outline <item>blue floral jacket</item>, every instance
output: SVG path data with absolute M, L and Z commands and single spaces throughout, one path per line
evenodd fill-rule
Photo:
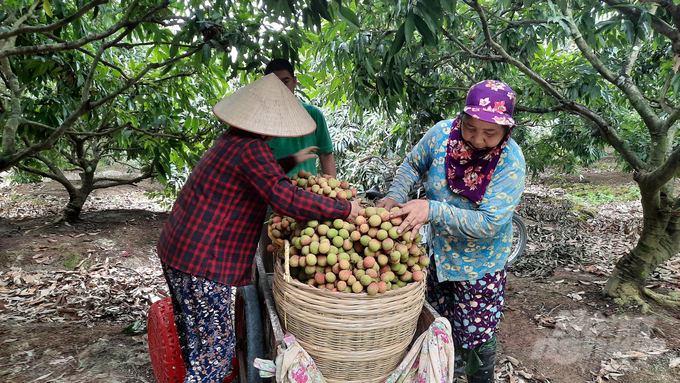
M 438 123 L 430 129 L 402 163 L 386 197 L 401 203 L 405 202 L 409 191 L 420 178 L 426 176 L 425 188 L 426 196 L 429 202 L 429 221 L 431 225 L 431 238 L 439 281 L 459 281 L 479 279 L 488 273 L 494 273 L 504 269 L 511 250 L 512 228 L 511 220 L 524 188 L 526 168 L 524 157 L 520 148 L 511 137 L 502 153 L 488 188 L 480 205 L 476 205 L 467 199 L 451 191 L 445 174 L 445 161 L 446 149 L 453 120 L 446 120 Z

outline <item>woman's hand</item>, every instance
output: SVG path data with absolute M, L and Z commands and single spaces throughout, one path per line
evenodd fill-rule
M 403 204 L 399 204 L 400 209 L 390 214 L 390 219 L 398 217 L 405 217 L 399 227 L 397 231 L 400 235 L 401 234 L 409 230 L 417 234 L 420 227 L 428 221 L 429 217 L 429 203 L 427 200 L 419 199 L 415 199 Z
M 382 207 L 389 211 L 394 207 L 399 206 L 399 204 L 394 200 L 390 198 L 382 198 L 384 199 L 379 200 L 375 207 L 379 208 Z
M 311 146 L 303 149 L 294 154 L 293 156 L 296 165 L 311 159 L 313 159 L 317 158 L 317 156 L 314 152 L 320 148 L 316 146 Z
M 360 204 L 361 200 L 360 198 L 357 198 L 351 201 L 351 209 L 350 214 L 346 217 L 346 221 L 352 224 L 355 224 L 357 218 L 362 207 Z

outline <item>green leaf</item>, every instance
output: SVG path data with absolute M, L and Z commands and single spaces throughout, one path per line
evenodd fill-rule
M 414 15 L 415 26 L 422 36 L 423 37 L 423 41 L 426 46 L 435 46 L 437 41 L 435 36 L 429 28 L 426 22 L 418 15 Z
M 136 322 L 126 327 L 122 330 L 123 333 L 129 335 L 136 335 L 140 334 L 145 333 L 147 332 L 147 328 L 146 321 L 141 320 L 137 320 Z
M 328 21 L 332 22 L 333 21 L 329 13 L 328 8 L 328 3 L 324 0 L 311 0 L 311 9 L 316 15 L 320 16 Z M 320 19 L 318 24 L 319 26 L 320 24 Z M 314 14 L 311 15 L 314 16 Z
M 405 40 L 405 23 L 402 23 L 402 24 L 399 28 L 395 36 L 394 40 L 390 49 L 390 56 L 393 56 L 397 54 L 401 49 L 404 44 Z
M 211 49 L 210 45 L 206 43 L 206 44 L 203 45 L 202 50 L 203 58 L 203 62 L 206 63 L 210 62 L 211 56 Z
M 415 16 L 413 12 L 409 12 L 407 16 L 404 24 L 405 26 L 405 42 L 409 42 L 412 40 L 414 31 L 415 29 L 414 18 Z
M 438 0 L 426 0 L 422 1 L 418 1 L 416 4 L 416 8 L 420 13 L 423 19 L 429 27 L 430 31 L 437 31 L 441 26 L 441 22 L 440 20 L 442 11 Z
M 179 44 L 181 40 L 182 42 L 182 38 L 184 35 L 184 31 L 183 31 L 179 33 L 175 35 L 175 36 L 170 44 L 170 58 L 177 56 L 177 52 L 179 49 Z
M 359 20 L 357 16 L 353 11 L 348 8 L 341 5 L 339 5 L 339 17 L 349 25 L 354 28 L 359 29 L 360 28 L 360 24 Z
M 50 0 L 44 0 L 43 3 L 43 8 L 47 16 L 48 16 L 51 18 L 53 18 L 52 8 L 51 5 Z
M 296 77 L 302 86 L 307 89 L 313 89 L 316 85 L 313 80 L 309 75 L 305 74 L 297 74 Z
M 457 0 L 443 0 L 441 4 L 443 11 L 448 11 L 451 15 L 455 15 L 456 13 Z M 527 1 L 525 0 L 525 7 Z

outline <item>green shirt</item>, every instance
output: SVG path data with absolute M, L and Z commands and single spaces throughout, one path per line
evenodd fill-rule
M 273 149 L 273 154 L 276 159 L 291 155 L 307 147 L 314 146 L 320 147 L 315 153 L 318 154 L 332 153 L 333 149 L 331 140 L 323 113 L 319 109 L 314 106 L 301 102 L 304 107 L 316 123 L 317 129 L 313 132 L 305 136 L 297 137 L 278 137 L 268 142 L 269 146 Z M 317 171 L 316 159 L 311 159 L 296 166 L 286 174 L 290 177 L 297 173 L 302 169 L 316 175 Z

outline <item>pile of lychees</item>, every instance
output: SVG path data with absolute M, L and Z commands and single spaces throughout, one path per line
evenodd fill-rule
M 343 292 L 365 293 L 372 295 L 405 286 L 410 282 L 423 280 L 430 261 L 424 248 L 419 245 L 421 238 L 420 234 L 409 231 L 399 234 L 396 230 L 402 222 L 401 218 L 389 218 L 390 212 L 383 208 L 368 206 L 361 210 L 355 224 L 340 220 L 319 222 L 315 221 L 297 222 L 289 217 L 284 217 L 274 214 L 269 221 L 273 238 L 288 239 L 291 245 L 289 263 L 291 276 L 307 284 L 320 288 Z M 314 177 L 302 170 L 292 181 L 299 187 L 331 197 L 350 199 L 356 195 L 356 191 L 349 188 L 347 181 L 340 181 L 328 176 Z M 279 257 L 284 258 L 283 250 L 272 245 L 268 250 L 278 252 Z

